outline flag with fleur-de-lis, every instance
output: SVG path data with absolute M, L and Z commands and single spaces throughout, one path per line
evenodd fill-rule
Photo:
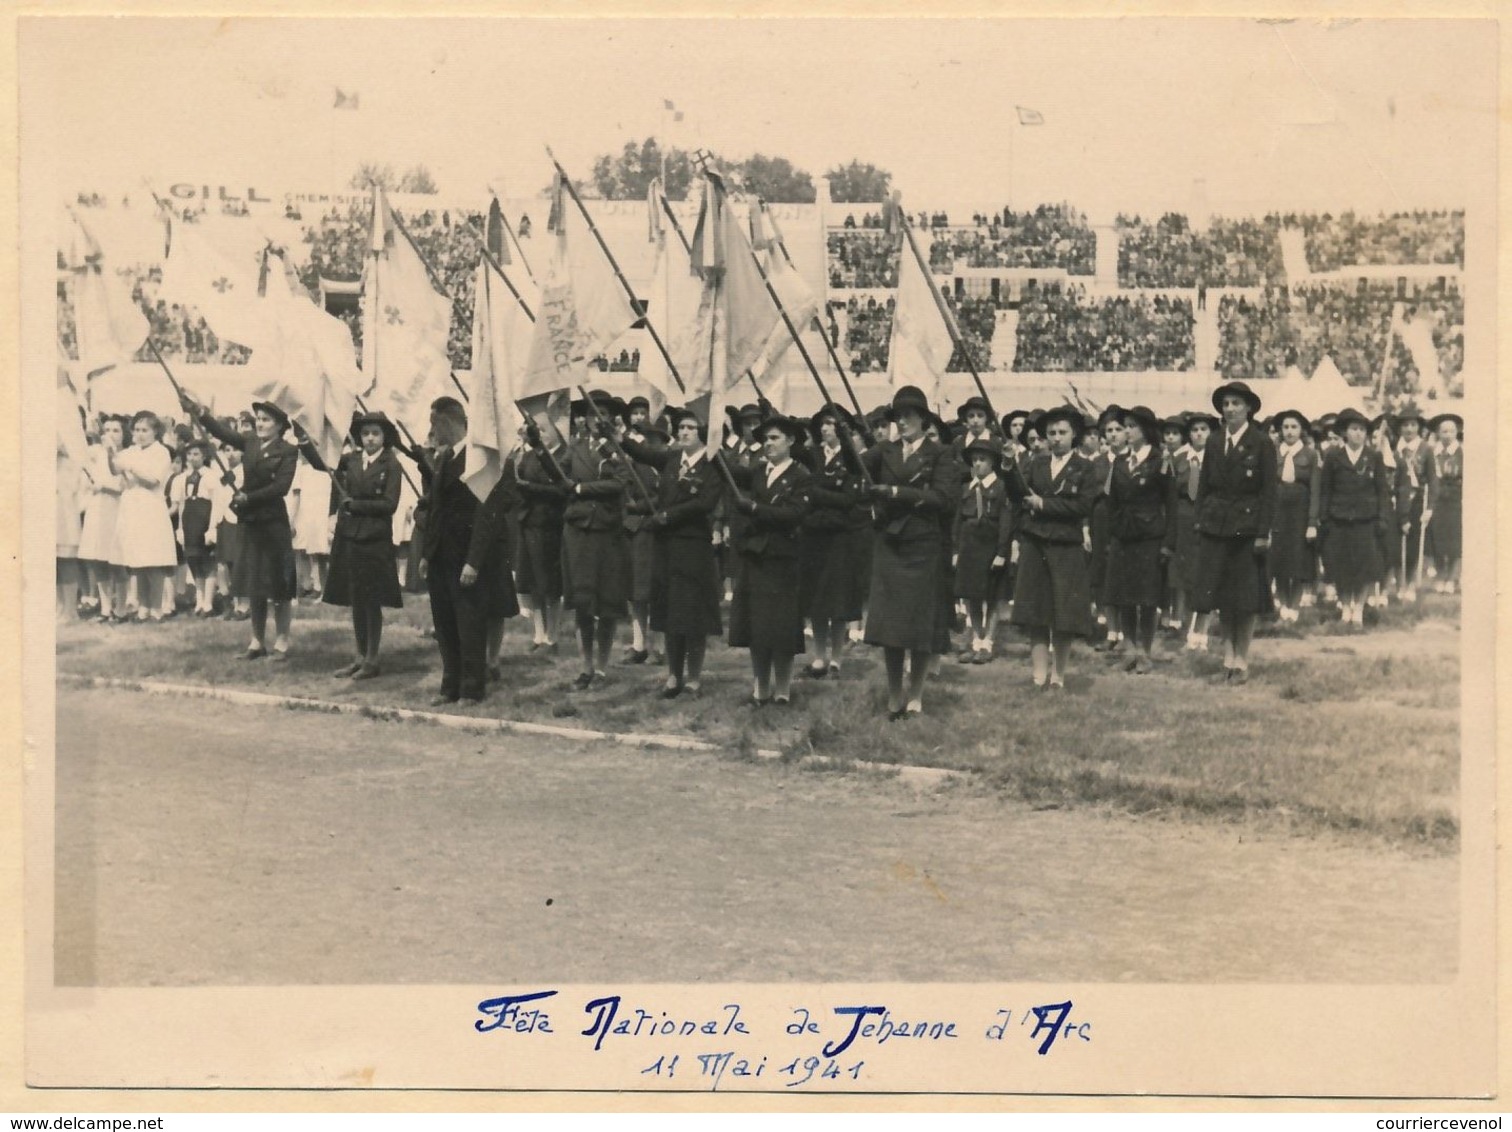
M 242 250 L 232 251 L 228 240 L 225 247 L 211 241 L 198 225 L 165 213 L 168 249 L 157 294 L 158 299 L 200 313 L 217 338 L 249 348 L 254 352 L 268 341 L 270 330 L 266 309 L 262 304 L 264 261 L 264 250 L 244 241 Z
M 428 433 L 430 405 L 435 398 L 455 392 L 450 375 L 449 341 L 453 310 L 452 301 L 434 287 L 425 262 L 392 212 L 382 188 L 375 189 L 370 249 L 363 280 L 362 370 L 368 386 L 366 401 L 370 409 L 385 411 L 391 419 L 402 423 L 418 441 Z

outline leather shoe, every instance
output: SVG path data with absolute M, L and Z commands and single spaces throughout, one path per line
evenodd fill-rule
M 338 678 L 354 677 L 362 667 L 363 662 L 359 660 L 353 662 L 334 671 L 331 676 Z
M 439 707 L 454 704 L 458 702 L 459 696 L 442 693 L 431 698 L 429 702 L 429 707 Z
M 1234 669 L 1230 678 L 1230 683 L 1236 685 L 1244 685 L 1248 683 L 1248 671 L 1245 669 Z
M 248 648 L 241 658 L 241 659 L 250 661 L 264 658 L 269 654 L 265 648 L 253 646 Z
M 374 678 L 381 674 L 380 668 L 374 664 L 363 664 L 352 675 L 353 680 L 366 680 Z

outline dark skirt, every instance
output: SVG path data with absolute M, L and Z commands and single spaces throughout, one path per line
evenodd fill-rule
M 948 580 L 941 541 L 934 535 L 902 541 L 890 539 L 879 532 L 873 544 L 872 569 L 865 632 L 865 643 L 920 652 L 941 652 L 938 625 L 941 615 L 941 590 Z
M 1189 592 L 1196 584 L 1200 543 L 1196 525 L 1196 508 L 1194 502 L 1184 496 L 1177 499 L 1177 538 L 1175 555 L 1171 564 L 1171 585 Z
M 868 523 L 847 530 L 846 535 L 852 565 L 851 573 L 856 599 L 856 607 L 860 612 L 851 620 L 860 620 L 864 613 L 866 604 L 869 599 L 875 536 L 872 526 Z
M 622 526 L 611 530 L 588 530 L 567 524 L 560 542 L 566 604 L 577 612 L 599 618 L 625 618 L 630 598 L 630 563 L 629 544 Z
M 539 609 L 542 603 L 563 597 L 562 530 L 560 526 L 545 527 L 526 527 L 521 530 L 521 553 L 516 572 L 516 585 L 519 592 L 530 597 Z
M 411 533 L 410 541 L 401 545 L 400 550 L 406 557 L 406 572 L 404 588 L 405 592 L 416 594 L 428 594 L 429 590 L 427 582 L 420 578 L 419 564 L 423 555 L 425 514 L 417 511 Z
M 238 557 L 241 544 L 240 524 L 222 521 L 217 524 L 217 541 L 214 549 L 216 562 L 227 567 L 228 571 L 233 570 Z
M 297 593 L 295 561 L 290 527 L 287 520 L 264 523 L 238 523 L 241 543 L 231 578 L 231 592 L 235 598 L 264 599 L 279 602 L 291 600 Z
M 180 522 L 180 529 L 183 535 L 182 549 L 186 560 L 207 556 L 206 536 L 208 532 L 212 506 L 210 500 L 202 498 L 184 500 Z
M 1199 533 L 1199 558 L 1197 579 L 1191 593 L 1192 608 L 1199 613 L 1218 611 L 1227 616 L 1269 613 L 1271 604 L 1263 555 L 1256 552 L 1254 536 L 1220 537 Z
M 1010 622 L 1023 628 L 1040 629 L 1048 628 L 1060 635 L 1086 637 L 1093 633 L 1088 558 L 1080 543 L 1050 542 L 1026 533 L 1021 538 L 1021 547 Z
M 642 529 L 629 535 L 629 543 L 631 586 L 630 600 L 637 603 L 649 602 L 651 598 L 655 535 L 651 530 Z
M 1274 580 L 1283 585 L 1312 582 L 1316 576 L 1315 556 L 1306 541 L 1306 531 L 1309 524 L 1310 490 L 1306 483 L 1280 484 L 1278 491 L 1271 549 L 1269 553 L 1269 567 Z
M 694 538 L 672 538 L 658 531 L 653 537 L 653 572 L 649 627 L 654 631 L 687 636 L 716 636 L 722 633 L 720 610 L 723 582 L 719 574 L 711 541 Z
M 1361 594 L 1382 578 L 1382 557 L 1376 521 L 1368 521 L 1330 524 L 1324 546 L 1324 559 L 1330 580 L 1341 594 Z
M 795 655 L 805 651 L 803 631 L 803 608 L 800 599 L 800 565 L 798 557 L 773 559 L 742 554 L 743 559 L 732 601 L 728 642 L 730 646 L 769 650 L 778 655 Z
M 1106 496 L 1101 496 L 1094 501 L 1090 523 L 1091 549 L 1088 567 L 1088 580 L 1092 598 L 1100 607 L 1109 604 L 1105 592 L 1109 544 L 1111 536 L 1110 502 Z
M 1104 591 L 1105 604 L 1115 607 L 1157 607 L 1163 604 L 1165 569 L 1160 553 L 1163 539 L 1156 538 L 1127 541 L 1114 537 L 1109 542 Z
M 857 541 L 850 530 L 805 530 L 800 540 L 799 559 L 800 599 L 804 615 L 817 624 L 835 621 L 854 621 L 860 618 L 864 597 L 854 556 Z
M 1439 561 L 1446 564 L 1462 557 L 1462 490 L 1457 486 L 1452 491 L 1444 490 L 1437 501 L 1429 525 L 1430 554 Z
M 952 590 L 953 597 L 975 602 L 994 601 L 998 595 L 1001 569 L 995 569 L 992 562 L 996 555 L 998 533 L 996 523 L 991 524 L 971 522 L 966 524 L 954 571 Z
M 374 605 L 389 608 L 402 608 L 402 597 L 398 579 L 396 554 L 392 542 L 381 538 L 357 541 L 342 536 L 333 540 L 326 583 L 322 599 L 323 603 L 337 606 Z

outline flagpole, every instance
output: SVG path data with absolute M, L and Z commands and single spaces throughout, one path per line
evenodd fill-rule
M 987 404 L 992 419 L 996 422 L 997 416 L 991 400 L 956 322 L 943 298 L 913 234 L 912 224 L 899 205 L 898 211 L 905 237 L 934 298 L 937 308 L 983 399 Z
M 630 301 L 633 309 L 645 310 L 606 243 L 563 167 L 548 145 L 547 153 L 562 181 L 563 186 L 577 207 Z M 667 365 L 670 374 L 676 382 L 680 391 L 686 394 L 686 387 L 668 349 L 645 312 L 640 317 Z
M 632 479 L 636 484 L 645 503 L 654 511 L 654 502 L 647 487 L 636 472 L 632 461 L 612 433 L 612 427 L 602 410 L 584 387 L 579 384 L 578 389 L 596 420 L 604 430 L 604 439 L 610 447 L 615 458 L 623 462 L 630 471 Z

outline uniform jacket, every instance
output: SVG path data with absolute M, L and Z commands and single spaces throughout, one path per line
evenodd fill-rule
M 404 475 L 392 448 L 385 447 L 375 458 L 369 467 L 364 468 L 364 457 L 360 451 L 348 453 L 339 463 L 335 477 L 342 490 L 332 493 L 332 505 L 338 515 L 334 538 L 360 542 L 393 540 L 393 517 L 397 510 Z M 349 498 L 340 498 L 343 490 Z
M 1010 555 L 1015 526 L 1014 508 L 1008 494 L 1006 483 L 1001 475 L 995 476 L 991 484 L 979 489 L 973 486 L 974 477 L 968 475 L 962 483 L 955 522 L 953 549 L 958 555 L 973 535 L 985 528 L 994 532 L 994 556 L 1006 558 Z
M 1322 464 L 1324 456 L 1318 449 L 1304 445 L 1292 456 L 1292 461 L 1295 483 L 1305 488 L 1308 494 L 1308 524 L 1312 526 L 1318 525 L 1321 508 Z M 1279 492 L 1284 471 L 1285 459 L 1281 452 L 1281 446 L 1277 445 L 1277 484 Z
M 900 441 L 883 441 L 867 451 L 862 458 L 877 486 L 897 487 L 897 497 L 879 499 L 874 506 L 875 525 L 885 536 L 900 541 L 929 538 L 939 541 L 950 529 L 963 471 L 961 463 L 948 448 L 925 438 L 911 457 L 905 458 Z
M 564 519 L 568 490 L 548 468 L 539 451 L 532 448 L 523 453 L 517 471 L 517 480 L 522 503 L 520 522 L 523 529 L 561 529 Z M 553 452 L 557 464 L 565 471 L 571 445 Z
M 564 524 L 586 531 L 622 531 L 624 523 L 624 503 L 626 483 L 615 471 L 614 463 L 596 442 L 578 438 L 570 443 L 565 454 L 557 459 L 573 486 L 569 488 L 563 513 Z
M 239 506 L 233 505 L 240 523 L 248 525 L 289 521 L 285 498 L 291 489 L 299 460 L 298 449 L 280 437 L 264 442 L 226 427 L 209 415 L 200 417 L 200 423 L 211 436 L 242 451 L 243 480 L 241 489 L 247 501 Z
M 674 447 L 653 446 L 627 438 L 621 443 L 631 458 L 659 470 L 656 509 L 647 525 L 673 539 L 711 540 L 718 506 L 725 493 L 725 485 L 721 474 L 708 456 L 702 456 L 689 472 L 684 473 L 681 450 Z
M 481 569 L 492 536 L 488 523 L 476 523 L 479 500 L 462 478 L 465 468 L 465 448 L 459 444 L 444 460 L 439 460 L 427 484 L 424 505 L 426 519 L 423 530 L 422 560 L 433 563 L 441 559 L 452 564 L 464 563 Z
M 1123 542 L 1158 539 L 1174 550 L 1176 539 L 1175 480 L 1165 468 L 1163 455 L 1151 445 L 1143 460 L 1131 469 L 1128 453 L 1114 461 L 1109 489 L 1111 535 Z
M 1191 478 L 1192 468 L 1196 467 L 1199 477 L 1204 453 L 1184 445 L 1171 456 L 1171 473 L 1173 481 L 1173 490 L 1178 500 L 1184 499 L 1188 502 L 1196 503 L 1197 490 Z
M 1250 421 L 1232 452 L 1225 452 L 1228 443 L 1226 426 L 1218 428 L 1208 440 L 1200 478 L 1196 522 L 1198 531 L 1216 537 L 1269 537 L 1273 525 L 1278 471 L 1275 447 L 1263 430 Z
M 1320 517 L 1323 523 L 1386 522 L 1393 514 L 1391 496 L 1392 474 L 1385 466 L 1380 454 L 1368 445 L 1362 451 L 1357 462 L 1352 465 L 1344 448 L 1329 450 L 1322 462 Z
M 1010 496 L 1020 505 L 1018 532 L 1052 542 L 1081 544 L 1083 540 L 1083 524 L 1090 516 L 1093 503 L 1100 489 L 1099 474 L 1106 474 L 1085 457 L 1072 452 L 1057 477 L 1051 475 L 1051 452 L 1041 451 L 1031 456 L 1027 474 L 1010 475 L 1007 485 Z M 1043 498 L 1043 507 L 1039 511 L 1029 507 L 1025 501 L 1031 492 Z
M 1464 471 L 1464 449 L 1462 443 L 1453 453 L 1438 451 L 1433 455 L 1434 471 L 1430 481 L 1429 508 L 1436 509 L 1439 498 L 1449 493 L 1458 493 L 1462 491 Z
M 1431 497 L 1433 481 L 1436 477 L 1436 462 L 1426 441 L 1420 439 L 1414 449 L 1410 451 L 1404 446 L 1398 447 L 1395 479 L 1396 515 L 1399 524 L 1417 520 L 1421 515 L 1425 500 L 1425 491 Z
M 739 549 L 743 555 L 769 560 L 797 558 L 801 526 L 810 509 L 809 492 L 813 477 L 806 466 L 793 458 L 780 475 L 768 486 L 769 465 L 763 458 L 748 468 L 735 469 L 735 478 L 755 506 L 754 512 L 734 510 L 747 518 Z
M 809 487 L 810 509 L 804 520 L 804 529 L 816 532 L 833 532 L 856 528 L 858 517 L 869 520 L 870 512 L 861 489 L 860 479 L 842 446 L 828 462 L 822 445 L 804 449 L 804 460 L 812 476 Z

